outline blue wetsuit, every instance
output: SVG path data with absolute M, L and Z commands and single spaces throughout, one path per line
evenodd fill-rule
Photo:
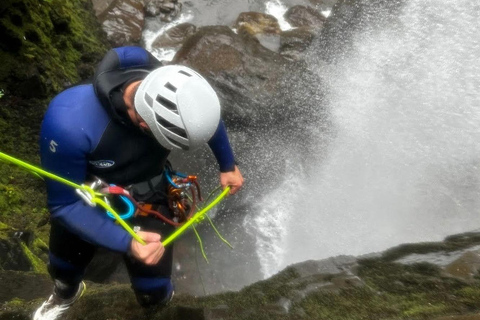
M 77 85 L 62 92 L 52 100 L 43 120 L 40 141 L 42 165 L 46 170 L 79 184 L 93 180 L 94 176 L 112 184 L 125 186 L 149 180 L 162 174 L 169 152 L 153 138 L 143 133 L 131 123 L 125 112 L 123 100 L 123 88 L 133 81 L 141 80 L 152 70 L 162 65 L 150 54 L 140 47 L 123 47 L 110 50 L 99 65 L 92 84 Z M 128 253 L 132 238 L 124 229 L 108 217 L 102 209 L 86 205 L 71 187 L 49 179 L 47 183 L 48 203 L 52 219 L 52 228 L 50 244 L 50 271 L 53 277 L 72 284 L 79 283 L 96 247 L 100 246 L 121 253 Z M 160 287 L 172 287 L 169 279 L 171 272 L 171 262 L 172 250 L 168 249 L 158 266 L 151 268 L 131 259 L 126 260 L 134 289 L 139 292 L 150 293 L 157 291 L 157 300 L 170 291 Z M 216 158 L 222 171 L 233 171 L 235 163 L 224 125 L 221 121 L 216 132 L 208 143 Z M 134 223 L 141 225 L 143 229 L 166 234 L 174 230 L 157 219 L 147 217 Z M 168 207 L 164 206 L 165 211 L 169 214 Z

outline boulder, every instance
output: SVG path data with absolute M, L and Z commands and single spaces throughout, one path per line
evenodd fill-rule
M 309 110 L 316 102 L 313 96 L 318 92 L 319 79 L 307 69 L 304 64 L 291 62 L 280 55 L 264 47 L 254 38 L 248 35 L 237 35 L 230 28 L 223 26 L 201 27 L 196 34 L 189 38 L 175 56 L 172 62 L 189 66 L 203 74 L 217 90 L 223 106 L 224 118 L 230 128 L 241 127 L 259 127 L 267 128 L 274 125 L 278 128 L 282 124 L 289 126 L 294 125 L 298 120 L 307 123 L 314 118 Z
M 262 34 L 279 34 L 281 31 L 278 21 L 274 16 L 267 14 L 256 12 L 244 12 L 240 14 L 235 23 L 234 26 L 238 31 L 238 33 L 247 33 L 251 35 Z
M 127 0 L 114 0 L 108 5 L 107 9 L 103 10 L 98 9 L 97 13 L 98 13 L 97 17 L 107 35 L 108 40 L 112 46 L 137 45 L 142 41 L 142 33 L 145 21 L 144 6 L 143 1 Z M 97 3 L 96 7 L 101 7 Z
M 304 27 L 306 26 L 316 28 L 318 29 L 322 27 L 324 22 L 326 21 L 326 17 L 316 10 L 311 7 L 307 7 L 299 5 L 290 8 L 284 15 L 285 19 L 294 27 Z
M 307 27 L 301 27 L 285 31 L 281 33 L 280 42 L 279 53 L 288 58 L 298 60 L 302 58 L 302 53 L 309 47 L 313 40 L 315 36 L 315 32 L 311 28 Z
M 178 25 L 171 28 L 161 35 L 154 40 L 152 44 L 152 48 L 166 48 L 171 47 L 175 48 L 181 46 L 187 38 L 195 33 L 197 29 L 195 25 L 188 23 L 183 23 Z

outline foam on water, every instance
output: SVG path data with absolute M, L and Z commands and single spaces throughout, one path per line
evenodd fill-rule
M 266 8 L 265 13 L 274 16 L 278 20 L 281 30 L 285 31 L 286 30 L 292 29 L 291 25 L 285 20 L 284 15 L 287 10 L 287 7 L 279 0 L 274 0 L 266 3 Z

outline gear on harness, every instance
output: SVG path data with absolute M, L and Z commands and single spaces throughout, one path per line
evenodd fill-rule
M 144 182 L 124 188 L 113 185 L 108 186 L 107 184 L 96 179 L 95 186 L 102 185 L 105 187 L 100 191 L 105 194 L 118 195 L 123 202 L 113 200 L 117 207 L 127 207 L 128 212 L 120 215 L 124 220 L 133 216 L 152 216 L 160 219 L 167 223 L 177 227 L 181 225 L 192 217 L 196 210 L 198 201 L 203 201 L 201 194 L 197 176 L 191 175 L 187 176 L 183 174 L 173 171 L 170 166 L 167 166 L 163 174 L 148 181 Z M 164 203 L 164 197 L 173 215 L 172 219 L 165 213 L 161 213 L 161 208 Z M 157 186 L 162 185 L 165 178 L 168 183 L 167 188 Z M 87 195 L 82 195 L 83 200 L 88 201 Z M 106 199 L 106 203 L 111 203 Z M 114 217 L 109 214 L 112 219 Z
M 0 153 L 0 160 L 9 162 L 29 171 L 41 177 L 46 177 L 74 188 L 79 196 L 89 205 L 94 207 L 98 205 L 106 211 L 111 213 L 119 224 L 138 242 L 145 245 L 145 241 L 141 238 L 135 232 L 110 205 L 108 201 L 108 196 L 113 195 L 125 196 L 124 201 L 131 201 L 133 205 L 138 207 L 139 205 L 126 189 L 116 186 L 110 186 L 97 177 L 91 185 L 81 184 L 81 185 L 49 172 L 1 152 Z M 193 201 L 189 206 L 198 210 L 192 217 L 187 219 L 184 223 L 179 223 L 171 221 L 174 225 L 179 227 L 174 233 L 169 236 L 162 242 L 165 247 L 179 237 L 185 230 L 191 226 L 194 230 L 197 237 L 205 259 L 208 261 L 204 253 L 201 240 L 195 229 L 194 223 L 198 223 L 206 217 L 219 238 L 230 247 L 233 248 L 219 233 L 206 213 L 210 210 L 226 197 L 230 190 L 228 185 L 217 197 L 200 209 Z M 197 180 L 172 171 L 170 166 L 166 166 L 166 170 L 171 172 L 165 175 L 170 183 L 178 190 L 181 184 L 182 188 L 187 187 L 192 191 L 192 200 L 195 199 L 193 190 L 197 190 L 198 198 L 201 199 Z M 189 198 L 188 192 L 182 192 L 177 200 L 181 200 L 182 208 L 187 208 L 188 202 L 184 201 L 184 197 Z M 207 199 L 219 190 L 220 186 L 210 193 Z M 160 217 L 164 217 L 158 212 L 151 210 L 152 214 L 156 214 Z M 151 212 L 146 208 L 141 209 L 145 212 Z M 172 173 L 181 179 L 171 177 Z M 175 181 L 179 184 L 178 186 Z

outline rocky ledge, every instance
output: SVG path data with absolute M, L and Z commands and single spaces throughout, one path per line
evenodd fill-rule
M 71 310 L 64 319 L 89 319 L 94 320 L 117 319 L 200 319 L 204 320 L 263 319 L 437 319 L 480 319 L 480 276 L 478 272 L 480 265 L 480 233 L 466 233 L 448 237 L 444 241 L 402 245 L 383 252 L 358 257 L 340 256 L 318 261 L 308 261 L 290 266 L 271 278 L 248 286 L 237 292 L 228 292 L 210 296 L 198 297 L 182 294 L 176 295 L 168 306 L 159 310 L 142 310 L 137 304 L 129 285 L 123 284 L 103 285 L 89 282 L 87 293 Z M 26 319 L 42 301 L 51 289 L 51 284 L 44 273 L 12 271 L 0 271 L 2 289 L 0 319 Z

